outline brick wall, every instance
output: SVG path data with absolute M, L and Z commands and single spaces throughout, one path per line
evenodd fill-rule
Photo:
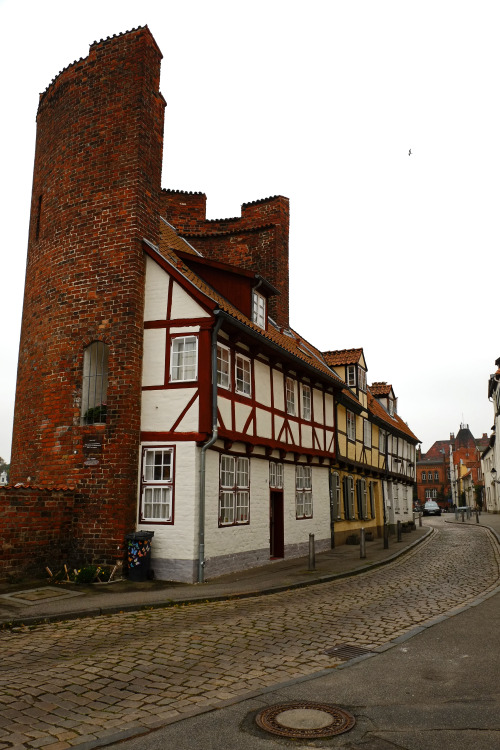
M 13 578 L 41 574 L 48 565 L 54 573 L 66 563 L 77 564 L 79 558 L 75 555 L 74 534 L 74 515 L 83 498 L 73 490 L 48 490 L 9 487 L 0 489 L 0 580 L 4 581 Z
M 145 263 L 142 245 L 143 237 L 157 244 L 162 151 L 164 101 L 159 92 L 160 52 L 147 26 L 91 45 L 89 55 L 64 69 L 41 96 L 39 104 L 26 280 L 17 385 L 10 482 L 46 486 L 77 485 L 89 502 L 80 508 L 76 531 L 81 547 L 92 557 L 116 557 L 125 533 L 135 528 L 140 411 Z M 81 427 L 83 349 L 95 339 L 109 345 L 109 378 L 106 426 Z M 95 467 L 84 464 L 83 440 L 88 433 L 102 437 L 102 451 Z
M 271 298 L 269 304 L 269 314 L 280 326 L 289 327 L 289 203 L 287 198 L 277 196 L 242 205 L 241 217 L 217 220 L 206 220 L 206 198 L 205 194 L 166 190 L 161 191 L 161 214 L 197 249 L 207 257 L 242 267 L 262 275 L 278 289 L 280 294 Z

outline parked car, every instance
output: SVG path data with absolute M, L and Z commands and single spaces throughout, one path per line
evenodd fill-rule
M 423 515 L 427 516 L 432 515 L 441 515 L 441 509 L 438 503 L 432 500 L 429 500 L 424 503 Z

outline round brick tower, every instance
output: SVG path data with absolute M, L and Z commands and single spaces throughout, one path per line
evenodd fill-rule
M 145 261 L 142 246 L 143 237 L 157 245 L 163 137 L 164 100 L 159 92 L 160 52 L 147 26 L 92 44 L 88 56 L 63 70 L 40 97 L 37 119 L 37 132 L 25 291 L 18 372 L 13 438 L 11 482 L 47 487 L 76 485 L 81 504 L 77 509 L 76 555 L 87 560 L 114 558 L 122 547 L 124 534 L 135 528 L 139 446 Z M 84 352 L 94 342 L 107 351 L 105 416 L 88 425 L 84 413 Z

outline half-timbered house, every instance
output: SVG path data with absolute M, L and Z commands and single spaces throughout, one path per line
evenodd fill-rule
M 205 194 L 161 189 L 164 101 L 159 89 L 161 53 L 147 26 L 93 43 L 88 56 L 65 68 L 41 96 L 37 116 L 37 140 L 13 439 L 11 481 L 20 489 L 70 492 L 68 515 L 58 541 L 60 554 L 80 563 L 109 561 L 126 556 L 126 537 L 133 529 L 154 531 L 152 567 L 157 578 L 192 581 L 306 552 L 312 533 L 319 552 L 364 527 L 379 536 L 388 513 L 402 513 L 412 478 L 415 439 L 391 406 L 392 395 L 367 386 L 367 370 L 362 349 L 323 354 L 291 328 L 289 320 L 288 199 L 280 196 L 243 204 L 240 217 L 207 221 Z M 87 169 L 82 166 L 90 144 L 94 146 Z M 107 128 L 102 128 L 102 111 L 107 113 Z

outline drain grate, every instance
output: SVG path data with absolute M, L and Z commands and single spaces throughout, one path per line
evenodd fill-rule
M 262 729 L 272 734 L 288 738 L 304 739 L 325 738 L 340 734 L 349 731 L 355 724 L 355 717 L 340 707 L 329 704 L 306 702 L 295 702 L 286 704 L 275 705 L 261 711 L 255 718 L 257 725 Z
M 326 654 L 334 656 L 339 659 L 345 661 L 364 655 L 372 653 L 370 650 L 362 647 L 346 644 L 339 644 L 325 651 Z

